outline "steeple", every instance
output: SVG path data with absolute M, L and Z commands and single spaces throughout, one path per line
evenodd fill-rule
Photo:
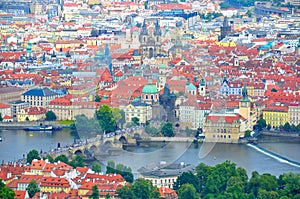
M 147 31 L 146 21 L 144 20 L 142 27 L 141 33 L 139 34 L 144 35 L 148 35 L 148 29 Z
M 5 41 L 2 41 L 1 50 L 3 52 L 7 51 L 6 50 L 6 48 L 4 42 Z
M 244 86 L 242 90 L 242 99 L 239 101 L 244 102 L 250 102 L 249 98 L 248 97 L 248 92 L 246 86 L 246 84 L 244 84 Z
M 32 57 L 32 47 L 30 42 L 29 40 L 27 44 L 26 51 L 27 57 Z
M 155 28 L 154 35 L 157 36 L 161 36 L 162 34 L 161 28 L 160 28 L 158 20 L 157 20 L 155 24 Z
M 205 79 L 202 77 L 201 79 L 200 86 L 205 86 Z

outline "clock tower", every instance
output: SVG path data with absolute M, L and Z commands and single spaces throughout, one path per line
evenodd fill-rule
M 239 102 L 239 114 L 243 117 L 248 120 L 248 126 L 249 128 L 252 122 L 251 121 L 250 111 L 251 113 L 251 106 L 250 101 L 248 97 L 248 93 L 247 91 L 246 84 L 244 84 L 244 86 L 242 90 L 242 98 Z

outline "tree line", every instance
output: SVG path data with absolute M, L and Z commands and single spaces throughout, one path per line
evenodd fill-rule
M 210 166 L 200 163 L 196 168 L 196 173 L 185 172 L 180 175 L 174 185 L 174 189 L 179 193 L 179 199 L 195 199 L 200 197 L 204 199 L 216 198 L 221 199 L 225 198 L 238 199 L 252 199 L 256 198 L 261 199 L 277 199 L 300 198 L 300 174 L 290 173 L 283 174 L 278 177 L 267 173 L 261 174 L 255 171 L 252 174 L 250 178 L 249 178 L 245 169 L 241 167 L 237 167 L 236 164 L 229 161 L 214 166 Z

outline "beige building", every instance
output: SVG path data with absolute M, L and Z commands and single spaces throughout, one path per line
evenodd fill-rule
M 24 89 L 17 87 L 4 87 L 0 88 L 0 102 L 4 103 L 7 102 L 21 100 L 21 96 L 24 91 Z
M 0 113 L 2 117 L 2 119 L 5 115 L 9 116 L 13 116 L 12 115 L 11 107 L 10 106 L 6 104 L 0 103 Z
M 145 122 L 152 119 L 152 108 L 151 106 L 140 101 L 135 101 L 137 102 L 133 102 L 125 107 L 124 111 L 125 113 L 126 123 L 128 123 L 132 121 L 132 118 L 136 117 L 139 118 L 140 123 L 147 123 Z
M 300 105 L 298 104 L 291 104 L 288 108 L 289 120 L 289 122 L 292 126 L 292 124 L 296 126 L 300 124 Z
M 48 88 L 35 88 L 27 91 L 22 94 L 22 100 L 28 103 L 29 103 L 30 107 L 35 107 L 37 106 L 47 108 L 50 102 L 50 101 L 54 99 L 59 96 L 56 92 L 53 91 Z
M 183 129 L 187 128 L 191 129 L 196 130 L 199 128 L 204 128 L 204 124 L 206 116 L 210 113 L 211 103 L 202 103 L 198 102 L 195 100 L 190 99 L 185 102 L 179 106 L 179 117 L 180 127 Z
M 228 113 L 221 113 L 219 114 L 209 114 L 206 118 L 206 123 L 205 121 L 204 129 L 205 141 L 210 142 L 235 143 L 238 143 L 239 139 L 244 136 L 244 133 L 246 129 L 247 124 L 247 120 L 238 114 Z
M 49 105 L 49 110 L 53 111 L 55 114 L 57 118 L 57 120 L 75 120 L 75 117 L 79 115 L 84 115 L 88 118 L 90 119 L 94 117 L 95 115 L 96 110 L 98 110 L 101 105 L 101 103 L 97 102 L 73 102 L 69 99 L 63 98 L 57 98 L 53 100 L 52 100 Z

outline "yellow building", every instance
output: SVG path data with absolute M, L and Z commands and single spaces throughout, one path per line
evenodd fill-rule
M 41 190 L 43 192 L 50 193 L 57 193 L 63 191 L 67 193 L 69 193 L 71 189 L 70 184 L 67 180 L 68 179 L 63 178 L 53 177 L 46 177 L 44 176 L 40 184 Z
M 263 119 L 267 120 L 266 121 L 267 126 L 268 125 L 270 124 L 272 128 L 280 127 L 281 125 L 283 126 L 286 122 L 290 122 L 289 121 L 288 107 L 284 106 L 269 106 L 262 110 L 263 114 Z
M 33 107 L 29 108 L 21 109 L 22 110 L 18 113 L 17 114 L 17 120 L 18 122 L 35 121 L 39 121 L 45 119 L 46 116 L 45 115 L 47 111 L 45 108 L 41 107 Z
M 237 44 L 233 41 L 227 38 L 226 38 L 221 41 L 216 42 L 216 43 L 218 46 L 227 47 L 235 47 L 236 45 Z

